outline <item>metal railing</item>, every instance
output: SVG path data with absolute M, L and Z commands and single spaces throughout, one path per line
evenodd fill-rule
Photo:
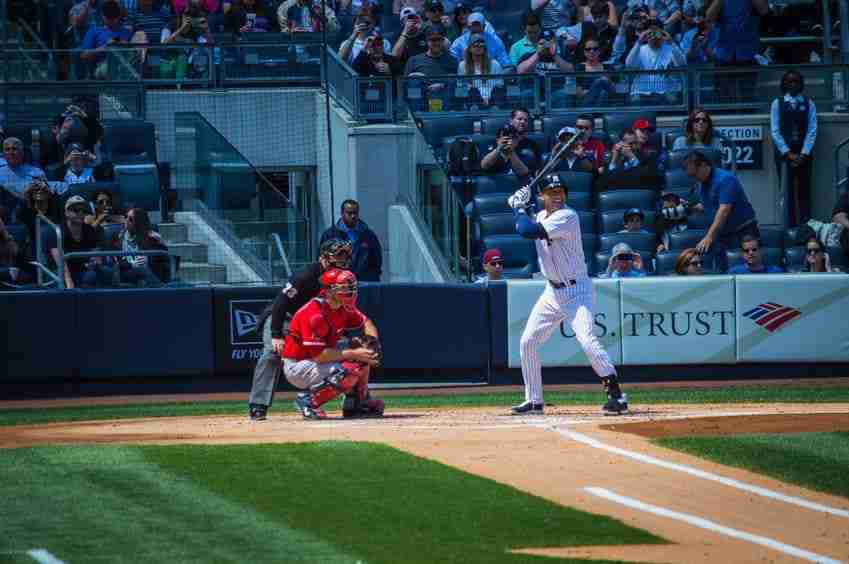
M 503 74 L 499 75 L 450 75 L 419 77 L 406 77 L 398 79 L 399 102 L 403 102 L 405 108 L 415 115 L 429 115 L 480 116 L 488 113 L 507 112 L 517 107 L 525 107 L 535 114 L 543 112 L 542 99 L 548 96 L 548 92 L 544 91 L 545 82 L 541 76 L 534 74 Z
M 627 109 L 652 110 L 660 110 L 674 112 L 686 112 L 689 104 L 688 96 L 690 77 L 690 72 L 685 69 L 676 69 L 644 71 L 623 69 L 614 71 L 554 74 L 545 77 L 545 97 L 548 110 L 553 112 L 562 111 L 572 112 L 581 111 L 603 112 Z
M 324 79 L 328 92 L 357 120 L 370 120 L 393 121 L 395 114 L 395 85 L 392 77 L 360 77 L 334 50 L 328 49 L 324 74 Z

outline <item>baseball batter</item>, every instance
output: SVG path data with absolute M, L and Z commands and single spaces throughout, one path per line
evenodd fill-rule
M 544 407 L 541 370 L 538 349 L 551 335 L 561 322 L 566 322 L 571 328 L 597 375 L 601 378 L 608 400 L 602 409 L 605 415 L 618 415 L 628 412 L 627 398 L 620 390 L 615 369 L 607 353 L 593 333 L 593 287 L 586 268 L 578 213 L 566 206 L 567 189 L 557 174 L 550 174 L 542 179 L 540 196 L 544 209 L 534 215 L 534 208 L 531 204 L 531 191 L 526 185 L 507 199 L 516 214 L 516 229 L 522 237 L 534 239 L 541 271 L 547 282 L 545 289 L 532 310 L 520 342 L 521 365 L 525 388 L 525 402 L 512 408 L 513 414 L 542 414 Z

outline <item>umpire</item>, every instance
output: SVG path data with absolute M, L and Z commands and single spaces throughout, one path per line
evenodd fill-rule
M 257 321 L 257 329 L 261 328 L 263 340 L 263 351 L 254 370 L 252 387 L 249 398 L 249 416 L 251 421 L 261 421 L 266 419 L 268 407 L 272 404 L 273 396 L 278 380 L 285 334 L 285 327 L 293 315 L 310 300 L 318 296 L 320 289 L 319 279 L 322 273 L 329 268 L 348 269 L 351 260 L 352 248 L 350 242 L 337 239 L 328 239 L 321 244 L 318 261 L 310 264 L 296 274 L 277 296 L 273 304 L 264 310 Z

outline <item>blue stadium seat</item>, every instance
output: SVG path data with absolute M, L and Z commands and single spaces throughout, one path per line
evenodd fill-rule
M 658 253 L 655 258 L 656 268 L 656 273 L 659 275 L 670 275 L 675 273 L 675 264 L 680 253 L 677 251 L 663 251 L 665 252 Z
M 789 271 L 793 270 L 797 271 L 801 271 L 805 265 L 806 253 L 806 247 L 802 246 L 785 247 L 784 254 L 784 263 Z
M 475 177 L 473 181 L 475 185 L 474 190 L 474 194 L 500 193 L 513 193 L 520 187 L 516 176 L 508 174 L 499 174 L 495 175 L 487 175 Z
M 782 248 L 768 247 L 764 246 L 762 249 L 762 254 L 764 262 L 769 265 L 785 268 L 784 257 L 784 253 Z M 742 253 L 740 249 L 727 250 L 726 253 L 727 263 L 729 268 L 743 262 Z
M 656 206 L 657 192 L 649 189 L 624 189 L 601 192 L 597 194 L 597 209 L 600 211 L 622 210 L 636 207 L 645 211 L 650 210 L 654 210 Z
M 251 199 L 256 196 L 256 182 L 253 169 L 246 163 L 240 163 L 212 162 L 210 168 L 209 185 L 201 186 L 201 196 L 209 209 L 249 209 Z
M 67 191 L 61 197 L 64 202 L 70 197 L 76 195 L 83 196 L 88 202 L 93 202 L 94 194 L 101 190 L 105 190 L 111 193 L 113 198 L 113 204 L 117 207 L 123 207 L 123 203 L 121 197 L 120 185 L 116 182 L 96 182 L 92 183 L 84 183 L 71 185 Z
M 574 194 L 570 193 L 567 198 L 567 205 L 576 210 L 581 210 L 586 211 L 592 209 L 592 195 L 588 193 L 579 192 Z
M 830 258 L 831 267 L 838 267 L 843 272 L 849 272 L 849 259 L 841 247 L 829 246 L 825 249 Z
M 428 144 L 437 149 L 443 149 L 443 138 L 450 137 L 461 135 L 470 135 L 474 133 L 473 125 L 475 120 L 473 117 L 445 116 L 443 117 L 431 117 L 416 120 L 421 132 Z
M 797 246 L 804 245 L 805 241 L 799 241 L 800 233 L 800 227 L 793 227 L 787 229 L 784 233 L 783 240 L 784 244 L 782 245 L 786 248 Z
M 576 114 L 560 114 L 553 116 L 544 117 L 542 121 L 542 130 L 548 137 L 551 141 L 552 145 L 556 142 L 556 137 L 559 130 L 566 126 L 574 127 L 579 114 L 575 113 Z
M 103 121 L 104 131 L 101 150 L 106 160 L 115 163 L 157 163 L 154 123 L 136 119 L 116 119 Z
M 481 240 L 494 235 L 511 235 L 516 234 L 515 223 L 515 218 L 513 213 L 499 213 L 497 214 L 489 214 L 481 215 L 476 222 L 477 228 L 477 238 Z
M 665 186 L 666 190 L 677 193 L 683 196 L 690 192 L 691 188 L 693 188 L 696 182 L 695 180 L 688 176 L 685 170 L 678 168 L 680 169 L 667 170 L 665 173 Z
M 709 217 L 703 213 L 693 213 L 687 217 L 687 224 L 689 229 L 696 229 L 707 230 L 710 225 Z
M 616 233 L 624 228 L 624 214 L 626 210 L 609 210 L 611 211 L 600 212 L 599 220 L 601 233 Z M 655 227 L 656 213 L 652 211 L 644 211 L 645 217 L 643 224 L 643 228 L 650 232 L 655 233 Z
M 590 257 L 597 251 L 598 247 L 598 235 L 594 234 L 582 234 L 582 245 L 585 257 Z
M 14 241 L 19 244 L 24 243 L 27 239 L 27 230 L 25 225 L 19 224 L 6 224 L 6 229 L 9 234 Z
M 699 243 L 706 233 L 705 230 L 688 229 L 680 232 L 674 232 L 670 234 L 670 250 L 680 251 L 689 248 L 694 248 Z
M 599 251 L 609 251 L 617 244 L 621 242 L 627 243 L 633 250 L 638 251 L 645 256 L 646 253 L 653 255 L 656 249 L 656 238 L 654 234 L 648 233 L 609 233 L 599 235 Z
M 669 170 L 683 170 L 683 161 L 689 153 L 689 150 L 670 151 L 667 166 Z M 723 152 L 711 149 L 699 148 L 711 161 L 715 167 L 722 167 L 722 153 Z
M 613 112 L 609 113 L 604 116 L 604 129 L 610 134 L 618 138 L 623 130 L 631 127 L 633 123 L 636 119 L 641 118 L 648 120 L 652 126 L 652 129 L 656 127 L 656 112 L 640 112 Z
M 114 170 L 115 181 L 119 184 L 122 202 L 125 207 L 139 207 L 149 211 L 160 211 L 160 187 L 158 169 L 155 163 L 147 163 L 145 164 L 125 164 L 115 165 Z
M 592 234 L 596 233 L 595 217 L 595 213 L 590 211 L 584 211 L 580 210 L 576 212 L 579 214 L 581 232 L 583 235 Z
M 759 227 L 761 243 L 765 247 L 784 248 L 784 230 L 778 226 L 768 226 L 760 225 Z
M 523 238 L 518 235 L 494 235 L 483 240 L 483 249 L 499 248 L 504 256 L 504 273 L 506 277 L 517 278 L 530 278 L 538 269 L 536 250 L 533 240 Z
M 568 187 L 568 191 L 570 195 L 577 192 L 583 192 L 592 193 L 594 177 L 593 173 L 574 171 L 562 171 L 557 173 L 563 183 Z
M 496 135 L 499 129 L 507 124 L 510 120 L 509 116 L 503 116 L 499 117 L 491 117 L 480 119 L 480 133 L 488 135 Z
M 475 195 L 473 199 L 473 215 L 477 216 L 495 213 L 513 213 L 507 202 L 507 198 L 512 194 L 504 193 L 488 193 L 484 194 Z

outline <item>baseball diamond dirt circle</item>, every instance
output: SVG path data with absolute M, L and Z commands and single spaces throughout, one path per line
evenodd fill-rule
M 392 409 L 390 396 L 385 419 L 308 421 L 282 407 L 261 423 L 250 423 L 245 416 L 199 416 L 64 423 L 0 428 L 0 448 L 61 444 L 224 444 L 344 440 L 380 442 L 523 490 L 563 505 L 609 516 L 667 539 L 669 545 L 532 549 L 525 552 L 554 556 L 622 560 L 634 562 L 836 562 L 849 560 L 849 499 L 812 491 L 747 471 L 724 466 L 651 444 L 649 437 L 849 430 L 849 404 L 782 404 L 634 405 L 629 417 L 603 418 L 596 406 L 546 406 L 545 416 L 510 417 L 505 408 Z

